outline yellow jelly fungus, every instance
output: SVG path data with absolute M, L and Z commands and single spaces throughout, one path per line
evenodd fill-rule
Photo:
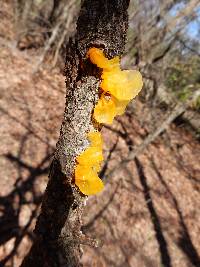
M 114 118 L 116 114 L 116 107 L 114 102 L 113 99 L 109 98 L 108 99 L 103 93 L 99 100 L 97 104 L 94 109 L 94 113 L 93 115 L 95 120 L 100 123 L 105 123 L 112 124 Z
M 75 169 L 75 182 L 76 184 L 79 188 L 82 193 L 86 195 L 90 195 L 95 194 L 103 190 L 104 185 L 102 181 L 98 176 L 95 170 L 90 167 L 92 166 L 89 166 L 77 165 Z
M 127 104 L 128 106 L 129 101 L 122 101 L 124 100 L 120 101 L 118 100 L 113 97 L 115 103 L 116 109 L 116 115 L 122 115 L 125 111 Z
M 103 144 L 102 139 L 100 132 L 93 131 L 95 132 L 89 132 L 87 136 L 88 136 L 89 141 L 90 141 L 92 146 L 97 146 L 102 147 Z
M 98 147 L 90 147 L 86 149 L 82 154 L 77 157 L 77 162 L 82 165 L 88 165 L 88 163 L 91 165 L 95 164 L 96 162 L 103 161 L 102 149 Z
M 100 98 L 97 104 L 94 109 L 94 118 L 97 122 L 102 123 L 106 123 L 111 124 L 115 116 L 123 114 L 128 103 L 139 93 L 143 86 L 142 77 L 139 71 L 133 70 L 121 70 L 120 67 L 119 57 L 115 57 L 110 60 L 106 58 L 102 50 L 97 48 L 90 48 L 87 54 L 90 59 L 90 61 L 98 67 L 103 69 L 101 77 L 102 80 L 100 86 L 104 93 Z M 103 95 L 106 93 L 110 94 L 110 98 L 108 99 Z
M 92 166 L 93 171 L 97 172 L 96 173 L 100 171 L 101 169 L 101 167 L 99 163 L 96 163 L 96 164 Z
M 103 72 L 102 77 L 101 75 L 102 81 L 100 87 L 106 92 L 108 92 L 119 100 L 126 100 L 130 101 L 132 99 L 139 93 L 142 88 L 143 83 L 142 82 L 142 77 L 139 71 L 133 70 L 128 70 L 120 71 L 121 70 L 117 71 Z
M 102 180 L 99 178 L 97 173 L 100 171 L 100 164 L 103 160 L 102 147 L 102 141 L 101 134 L 98 132 L 89 132 L 87 136 L 90 142 L 90 146 L 76 158 L 78 164 L 77 165 L 75 169 L 75 183 L 83 194 L 88 195 L 96 194 L 102 190 L 104 186 Z
M 95 120 L 99 122 L 99 123 L 103 123 L 112 124 L 113 121 L 115 116 L 123 114 L 127 105 L 129 101 L 120 101 L 115 98 L 116 97 L 111 96 L 109 97 L 102 94 L 97 104 L 94 109 L 94 113 L 93 115 Z
M 120 71 L 120 63 L 119 56 L 109 60 L 104 55 L 103 50 L 96 48 L 90 48 L 87 54 L 91 62 L 103 70 L 101 77 L 102 80 L 100 86 L 103 91 L 97 104 L 95 107 L 93 116 L 96 121 L 100 123 L 112 123 L 115 116 L 123 114 L 128 103 L 132 99 L 138 94 L 141 89 L 143 84 L 141 75 L 138 71 L 132 70 L 128 70 Z M 102 141 L 101 134 L 96 131 L 88 133 L 88 137 L 90 142 L 90 146 L 76 158 L 77 162 L 77 165 L 75 169 L 75 183 L 83 194 L 88 195 L 96 194 L 102 190 L 104 186 L 102 180 L 98 177 L 98 173 L 100 170 L 100 164 L 103 160 L 102 147 Z
M 119 58 L 118 56 L 110 60 L 105 57 L 103 51 L 101 49 L 95 48 L 90 48 L 87 54 L 89 57 L 91 62 L 96 65 L 100 68 L 104 69 L 105 70 L 111 70 L 113 69 L 120 70 L 120 63 Z

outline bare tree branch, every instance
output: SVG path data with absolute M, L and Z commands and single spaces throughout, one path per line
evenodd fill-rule
M 74 183 L 74 171 L 77 155 L 84 151 L 88 144 L 86 137 L 87 133 L 94 129 L 92 118 L 92 111 L 99 97 L 98 90 L 99 80 L 95 77 L 96 68 L 86 64 L 86 54 L 90 46 L 95 46 L 102 47 L 109 57 L 121 55 L 124 49 L 128 24 L 128 19 L 127 10 L 129 1 L 113 0 L 109 1 L 99 0 L 85 0 L 82 6 L 77 24 L 77 32 L 74 40 L 70 40 L 66 53 L 66 85 L 67 85 L 65 110 L 59 138 L 56 149 L 49 176 L 49 180 L 43 200 L 40 214 L 34 231 L 35 235 L 35 239 L 32 247 L 29 253 L 22 263 L 22 267 L 56 267 L 61 266 L 76 267 L 81 266 L 80 261 L 80 244 L 87 244 L 96 245 L 96 242 L 88 239 L 81 234 L 80 229 L 82 225 L 81 218 L 86 198 L 77 188 Z

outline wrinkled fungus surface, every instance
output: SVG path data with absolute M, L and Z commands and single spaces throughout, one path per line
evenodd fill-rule
M 87 54 L 91 62 L 97 66 L 97 67 L 102 69 L 101 81 L 100 86 L 102 93 L 99 100 L 94 109 L 93 117 L 97 123 L 113 124 L 112 123 L 115 116 L 123 114 L 129 102 L 139 93 L 143 86 L 142 77 L 139 71 L 133 70 L 120 70 L 120 61 L 119 57 L 115 57 L 112 59 L 107 59 L 101 49 L 95 48 L 90 48 Z M 98 173 L 100 170 L 100 165 L 103 160 L 102 147 L 102 140 L 100 132 L 89 132 L 87 136 L 90 142 L 90 146 L 76 158 L 77 162 L 75 170 L 75 183 L 83 194 L 88 195 L 96 194 L 102 190 L 104 186 L 102 180 L 98 177 Z
M 116 57 L 110 60 L 106 58 L 102 50 L 95 48 L 90 48 L 88 52 L 88 56 L 91 62 L 96 65 L 103 70 L 101 77 L 102 80 L 100 86 L 104 93 L 110 95 L 110 99 L 106 99 L 102 96 L 99 101 L 95 107 L 94 112 L 94 119 L 99 123 L 104 123 L 111 124 L 113 120 L 116 115 L 121 115 L 124 111 L 127 105 L 134 97 L 138 95 L 143 86 L 142 77 L 139 71 L 133 70 L 120 70 L 120 64 L 119 57 Z
M 100 170 L 100 165 L 103 160 L 102 147 L 102 141 L 101 134 L 98 132 L 90 132 L 87 136 L 90 142 L 90 146 L 82 153 L 76 158 L 78 164 L 77 165 L 75 169 L 75 183 L 83 194 L 88 195 L 96 194 L 102 190 L 104 186 L 102 180 L 98 177 L 98 173 Z

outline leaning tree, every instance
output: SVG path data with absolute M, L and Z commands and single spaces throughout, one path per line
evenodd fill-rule
M 88 145 L 86 138 L 88 132 L 100 126 L 93 123 L 92 116 L 93 110 L 99 98 L 99 87 L 100 77 L 96 66 L 91 64 L 87 63 L 87 52 L 90 47 L 102 48 L 107 57 L 111 58 L 122 55 L 124 49 L 128 24 L 128 16 L 127 11 L 130 0 L 84 0 L 82 5 L 77 23 L 77 29 L 75 37 L 68 42 L 66 54 L 66 101 L 64 114 L 59 138 L 53 160 L 51 164 L 49 179 L 42 203 L 41 212 L 37 221 L 34 232 L 35 236 L 32 247 L 22 263 L 21 267 L 64 266 L 73 267 L 81 266 L 80 259 L 80 245 L 85 244 L 96 245 L 96 242 L 87 238 L 81 233 L 80 229 L 82 225 L 81 221 L 81 217 L 87 197 L 81 193 L 75 185 L 74 180 L 74 172 L 77 155 L 84 151 Z

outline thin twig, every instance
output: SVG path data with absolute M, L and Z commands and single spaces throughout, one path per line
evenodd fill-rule
M 51 46 L 54 42 L 59 32 L 61 26 L 63 22 L 65 22 L 67 18 L 67 24 L 69 20 L 70 21 L 69 17 L 72 17 L 68 14 L 70 14 L 71 9 L 76 2 L 76 0 L 71 0 L 68 5 L 66 5 L 64 9 L 60 19 L 54 28 L 52 32 L 52 34 L 45 47 L 43 52 L 38 61 L 34 69 L 33 74 L 37 73 L 40 67 L 44 60 L 46 55 L 51 47 Z

